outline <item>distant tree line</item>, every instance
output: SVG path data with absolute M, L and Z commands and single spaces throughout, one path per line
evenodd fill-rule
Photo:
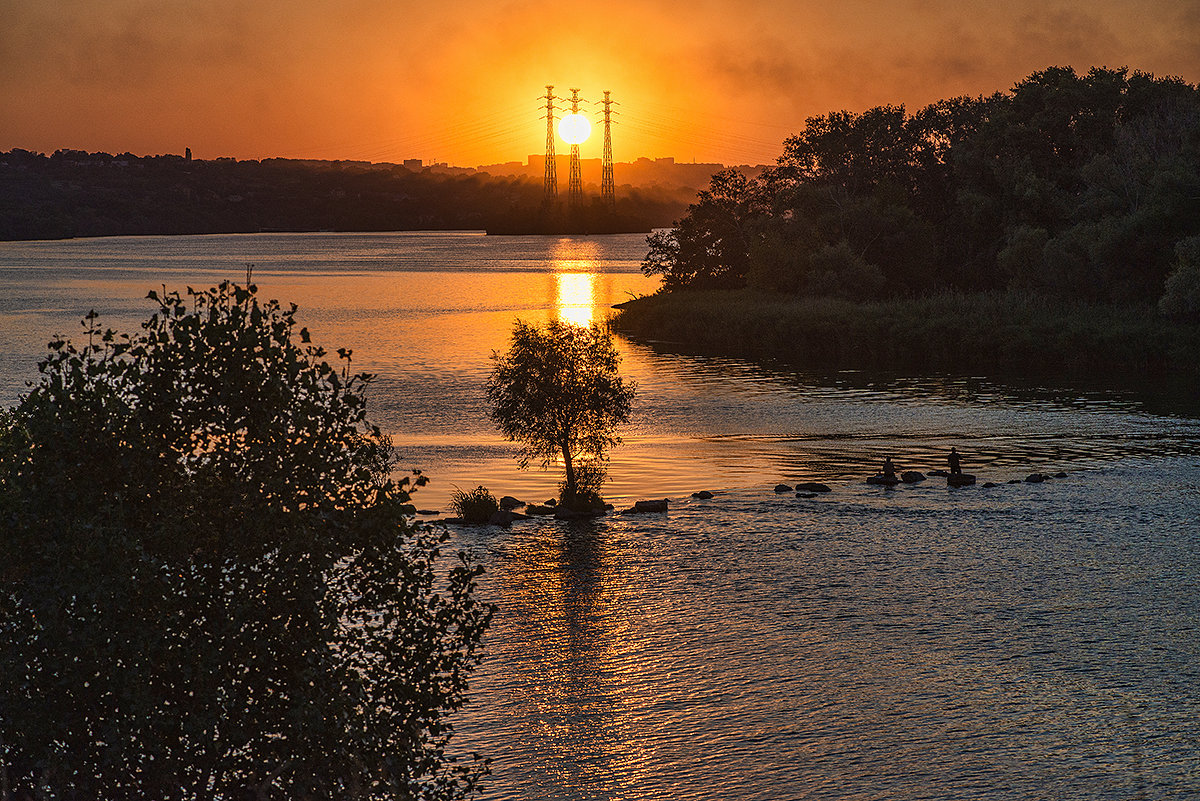
M 542 212 L 543 182 L 526 178 L 494 177 L 484 173 L 464 176 L 412 171 L 398 165 L 286 160 L 190 160 L 178 155 L 147 156 L 60 150 L 48 156 L 16 148 L 0 154 L 0 240 L 47 239 L 90 236 L 315 231 L 463 230 L 495 227 L 516 230 L 534 227 Z M 685 209 L 691 192 L 626 188 L 618 193 L 615 213 L 627 230 L 646 231 L 669 224 Z
M 716 175 L 672 231 L 652 234 L 644 271 L 663 275 L 666 289 L 747 287 L 860 300 L 946 291 L 1027 290 L 1092 302 L 1159 302 L 1164 313 L 1194 317 L 1200 307 L 1200 90 L 1184 81 L 1124 69 L 1093 68 L 1083 76 L 1068 67 L 1053 67 L 1030 75 L 1007 93 L 942 100 L 909 115 L 903 106 L 880 106 L 858 114 L 840 111 L 808 119 L 804 130 L 788 139 L 776 165 L 756 179 L 729 170 Z

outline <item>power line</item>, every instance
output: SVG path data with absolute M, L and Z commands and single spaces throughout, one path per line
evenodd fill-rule
M 547 85 L 545 98 L 546 102 L 546 116 L 547 126 L 545 152 L 544 175 L 544 201 L 548 204 L 553 203 L 557 196 L 557 185 L 554 131 L 555 107 L 554 102 L 556 98 L 553 94 L 553 85 Z
M 603 110 L 604 132 L 601 190 L 601 200 L 611 211 L 615 206 L 615 185 L 613 167 L 613 160 L 611 144 L 611 106 L 615 103 L 610 98 L 610 91 L 604 91 Z
M 701 119 L 698 123 L 695 110 L 656 103 L 651 109 L 640 108 L 634 113 L 624 112 L 620 119 L 626 138 L 657 145 L 669 154 L 677 150 L 720 154 L 716 160 L 727 162 L 745 162 L 770 161 L 781 152 L 784 139 L 796 131 L 784 125 L 745 119 L 735 120 L 700 109 Z M 386 138 L 354 140 L 329 140 L 304 147 L 290 147 L 276 151 L 279 155 L 308 158 L 359 159 L 373 161 L 393 161 L 436 152 L 451 154 L 478 150 L 509 151 L 529 141 L 530 130 L 522 118 L 500 110 L 464 119 L 431 132 L 414 132 Z M 556 170 L 554 126 L 562 113 L 550 85 L 543 97 L 547 126 L 546 171 Z M 553 175 L 553 194 L 557 197 L 557 179 Z M 751 133 L 732 132 L 735 127 Z
M 583 197 L 582 186 L 579 142 L 575 141 L 571 143 L 570 160 L 570 170 L 568 200 L 571 207 L 578 208 L 582 206 Z M 579 90 L 572 87 L 571 108 L 572 115 L 578 115 L 581 99 L 578 95 Z

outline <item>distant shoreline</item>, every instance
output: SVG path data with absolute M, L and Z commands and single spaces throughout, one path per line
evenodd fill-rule
M 363 233 L 426 230 L 488 230 L 499 232 L 633 231 L 643 233 L 672 224 L 695 198 L 696 186 L 619 185 L 610 204 L 597 204 L 589 188 L 579 209 L 564 201 L 547 209 L 543 182 L 526 177 L 496 177 L 485 173 L 455 174 L 424 170 L 416 172 L 399 165 L 374 165 L 289 161 L 190 160 L 180 156 L 143 157 L 59 151 L 49 157 L 27 151 L 0 152 L 0 241 L 55 240 L 94 236 L 328 232 Z M 698 186 L 709 179 L 704 170 L 693 171 Z
M 68 236 L 34 239 L 0 239 L 0 245 L 11 244 L 15 245 L 41 242 L 54 243 L 99 239 L 138 238 L 164 238 L 279 235 L 283 236 L 304 235 L 368 235 L 372 236 L 433 234 L 444 235 L 469 235 L 499 237 L 518 236 L 565 236 L 584 237 L 637 234 L 646 235 L 645 231 L 559 231 L 493 232 L 483 228 L 463 228 L 457 229 L 435 228 L 408 228 L 391 230 L 348 230 L 316 229 L 304 230 L 268 229 L 253 231 L 220 231 L 173 233 L 152 233 L 130 234 L 122 233 Z
M 680 343 L 690 352 L 777 360 L 812 368 L 962 371 L 997 373 L 1095 375 L 1119 373 L 1200 378 L 1200 325 L 1169 322 L 1149 307 L 1068 303 L 1027 293 L 957 293 L 869 302 L 797 296 L 742 289 L 662 293 L 619 304 L 612 320 L 613 329 L 640 339 Z
M 335 235 L 383 235 L 406 234 L 470 234 L 482 236 L 488 235 L 484 228 L 447 229 L 441 228 L 413 228 L 411 229 L 379 230 L 290 229 L 232 230 L 194 232 L 146 233 L 113 233 L 63 236 L 34 239 L 0 239 L 0 244 L 27 244 L 41 242 L 53 243 L 100 239 L 171 238 L 198 237 L 254 236 Z

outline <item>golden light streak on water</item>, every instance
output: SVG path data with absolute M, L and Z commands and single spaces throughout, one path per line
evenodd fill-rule
M 591 273 L 559 273 L 555 275 L 556 297 L 555 316 L 561 321 L 580 326 L 588 326 L 595 320 L 596 275 Z
M 587 326 L 597 321 L 597 278 L 602 269 L 600 261 L 602 255 L 598 242 L 590 239 L 561 239 L 554 243 L 551 252 L 555 291 L 554 317 L 558 320 L 576 325 Z

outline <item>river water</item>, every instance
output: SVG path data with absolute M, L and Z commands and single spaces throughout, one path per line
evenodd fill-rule
M 806 373 L 782 366 L 686 355 L 687 343 L 621 342 L 624 372 L 640 386 L 635 415 L 612 459 L 610 500 L 670 497 L 670 513 L 572 524 L 542 521 L 454 532 L 487 567 L 481 591 L 500 608 L 469 703 L 458 720 L 460 747 L 494 759 L 485 797 L 579 799 L 1200 798 L 1200 411 L 1194 392 L 1170 383 L 1132 387 L 1002 381 L 986 377 Z M 514 319 L 602 320 L 612 304 L 656 287 L 637 270 L 646 247 L 641 236 L 491 238 L 469 233 L 205 236 L 0 243 L 0 398 L 14 403 L 51 334 L 76 332 L 81 315 L 95 307 L 104 324 L 130 330 L 150 312 L 146 291 L 243 279 L 249 262 L 263 294 L 299 304 L 298 320 L 325 346 L 354 348 L 355 364 L 379 375 L 370 397 L 372 419 L 393 435 L 405 463 L 432 476 L 418 504 L 441 509 L 455 484 L 539 501 L 556 494 L 554 474 L 522 470 L 487 421 L 483 387 L 492 350 L 503 348 Z M 900 469 L 938 469 L 952 444 L 964 453 L 966 468 L 998 486 L 951 490 L 936 479 L 888 491 L 861 483 L 890 454 Z M 812 499 L 772 491 L 776 482 L 826 481 L 834 491 Z M 1043 484 L 1006 483 L 1035 471 L 1068 473 Z M 699 488 L 717 493 L 710 501 L 689 498 Z

